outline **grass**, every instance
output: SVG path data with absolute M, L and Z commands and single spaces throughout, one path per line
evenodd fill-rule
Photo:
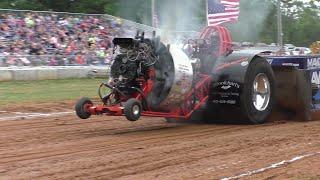
M 83 96 L 92 97 L 97 97 L 97 89 L 100 83 L 104 81 L 104 79 L 64 79 L 62 80 L 54 80 L 32 81 L 6 82 L 0 82 L 0 106 L 11 104 L 18 104 L 32 102 L 32 103 L 45 102 L 55 101 L 56 102 L 66 100 L 74 100 L 78 99 Z

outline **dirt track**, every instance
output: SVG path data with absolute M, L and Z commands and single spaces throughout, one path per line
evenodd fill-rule
M 75 178 L 90 179 L 113 179 L 117 178 L 124 179 L 216 179 L 232 177 L 236 178 L 240 177 L 247 179 L 320 179 L 320 121 L 305 122 L 277 120 L 268 124 L 255 126 L 251 125 L 229 125 L 181 124 L 168 124 L 162 119 L 144 119 L 138 122 L 132 123 L 120 118 L 100 117 L 95 117 L 89 120 L 80 120 L 72 114 L 63 114 L 50 117 L 34 117 L 30 119 L 18 118 L 18 120 L 6 120 L 5 118 L 14 115 L 10 112 L 0 112 L 0 142 L 0 179 L 34 179 L 45 178 L 70 179 Z M 35 107 L 29 109 L 34 112 Z M 46 109 L 42 107 L 41 112 Z M 24 108 L 27 112 L 29 108 Z

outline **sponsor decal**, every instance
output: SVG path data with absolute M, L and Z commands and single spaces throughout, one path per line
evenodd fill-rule
M 319 88 L 320 84 L 320 72 L 318 71 L 316 71 L 312 73 L 311 83 L 314 84 L 316 84 Z
M 212 95 L 220 95 L 222 97 L 236 96 L 240 96 L 240 93 L 236 92 L 214 92 L 216 93 L 212 93 Z
M 267 61 L 270 65 L 271 64 L 273 63 L 273 59 L 268 58 Z
M 245 61 L 241 63 L 241 67 L 242 65 L 244 67 L 248 65 L 250 63 L 247 61 Z
M 320 88 L 319 90 L 320 86 L 320 71 L 315 71 L 313 72 L 312 73 L 311 81 L 312 85 L 312 102 L 313 106 L 312 108 L 316 110 L 320 108 Z
M 315 109 L 319 109 L 320 107 L 320 90 L 318 89 L 314 95 L 312 97 L 312 103 L 313 107 L 311 108 Z
M 307 59 L 307 67 L 310 68 L 315 68 L 320 67 L 320 57 L 316 57 L 318 58 L 311 58 Z
M 282 66 L 286 66 L 299 67 L 299 64 L 291 63 L 283 63 Z
M 236 100 L 213 100 L 212 102 L 216 104 L 236 104 Z
M 223 69 L 233 65 L 240 64 L 242 62 L 247 61 L 247 58 L 241 58 L 236 60 L 235 60 L 231 62 L 220 65 L 215 69 L 215 71 L 219 71 Z
M 215 84 L 212 86 L 216 87 L 218 86 L 222 86 L 221 88 L 225 90 L 230 89 L 232 87 L 234 87 L 238 89 L 240 88 L 240 85 L 238 83 L 229 81 L 224 81 L 222 82 L 213 83 Z
M 316 94 L 313 96 L 313 99 L 316 100 L 320 100 L 320 90 L 317 90 Z
M 231 86 L 229 85 L 227 86 L 223 86 L 220 88 L 226 90 L 231 88 Z

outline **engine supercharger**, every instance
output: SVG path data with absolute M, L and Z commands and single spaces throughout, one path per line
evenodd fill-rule
M 111 73 L 109 83 L 123 89 L 123 93 L 127 96 L 131 96 L 138 89 L 142 90 L 147 87 L 144 102 L 154 111 L 169 111 L 179 106 L 183 100 L 185 96 L 191 89 L 193 81 L 193 69 L 189 58 L 178 46 L 166 46 L 155 39 L 131 39 L 115 38 L 113 44 L 119 47 L 119 53 L 116 57 L 111 67 Z M 133 92 L 129 90 L 133 88 Z

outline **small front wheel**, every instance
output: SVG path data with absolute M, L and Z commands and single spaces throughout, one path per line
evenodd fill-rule
M 128 119 L 126 120 L 132 121 L 136 121 L 140 118 L 142 110 L 142 107 L 141 102 L 134 98 L 129 99 L 125 104 L 124 109 L 124 111 L 123 109 L 126 118 Z
M 92 106 L 93 106 L 93 105 L 92 101 L 88 98 L 86 97 L 81 98 L 77 103 L 76 102 L 75 109 L 76 113 L 78 117 L 82 119 L 86 119 L 90 118 L 91 114 L 88 109 Z

